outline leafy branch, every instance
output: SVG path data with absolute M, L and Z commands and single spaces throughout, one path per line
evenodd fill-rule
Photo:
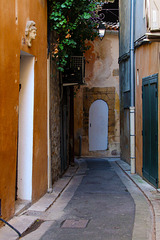
M 58 35 L 57 41 L 54 45 L 54 49 L 53 54 L 57 60 L 58 70 L 63 71 L 65 66 L 67 65 L 68 59 L 71 55 L 75 54 L 77 55 L 81 55 L 88 49 L 85 45 L 85 40 L 94 40 L 98 33 L 94 30 L 97 25 L 98 17 L 96 13 L 97 3 L 93 0 L 61 0 L 57 1 L 53 0 L 49 0 L 50 6 L 50 17 L 49 15 L 51 30 L 55 30 Z

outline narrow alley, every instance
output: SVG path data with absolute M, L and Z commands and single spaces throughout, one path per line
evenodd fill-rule
M 76 240 L 74 239 L 80 240 L 84 239 L 89 240 L 93 239 L 97 240 L 102 239 L 104 240 L 119 239 L 127 240 L 132 239 L 132 233 L 134 221 L 135 207 L 133 199 L 124 185 L 108 161 L 101 159 L 87 159 L 85 163 L 84 173 L 78 173 L 75 175 L 75 179 L 83 176 L 82 180 L 73 196 L 64 209 L 64 213 L 61 218 L 54 222 L 50 229 L 45 233 L 41 239 L 46 240 L 50 239 L 61 240 Z M 69 194 L 72 189 L 72 185 L 66 190 L 65 194 Z
M 0 164 L 1 168 L 0 193 L 0 240 L 154 240 L 160 240 L 160 97 L 160 0 L 34 0 L 1 0 L 1 14 L 0 28 L 2 33 L 0 37 L 0 106 Z
M 53 197 L 57 190 L 59 193 L 56 199 L 46 211 L 41 211 L 42 205 L 47 203 L 46 198 L 43 204 L 40 201 L 24 212 L 18 217 L 20 222 L 19 227 L 22 225 L 22 221 L 27 222 L 28 217 L 34 217 L 35 224 L 22 235 L 23 240 L 37 239 L 46 240 L 83 240 L 132 240 L 146 240 L 153 239 L 154 233 L 154 225 L 152 209 L 149 202 L 137 186 L 125 173 L 122 169 L 128 171 L 129 165 L 117 158 L 81 158 L 76 161 L 76 166 L 68 170 L 61 180 L 59 180 L 54 188 L 53 193 L 49 194 Z M 8 229 L 11 235 L 7 235 L 7 231 L 5 231 L 2 239 L 18 239 L 16 233 Z M 146 190 L 149 186 L 149 192 L 152 187 L 142 180 L 137 180 L 143 183 Z M 39 226 L 35 225 L 39 222 Z

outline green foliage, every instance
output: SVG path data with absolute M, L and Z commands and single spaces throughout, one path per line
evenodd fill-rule
M 78 55 L 82 55 L 87 49 L 85 45 L 85 40 L 93 40 L 98 35 L 94 29 L 97 24 L 96 17 L 97 19 L 96 13 L 96 9 L 97 3 L 93 0 L 60 0 L 56 1 L 52 0 L 49 0 L 50 6 L 50 17 L 49 15 L 51 29 L 56 31 L 58 35 L 57 44 L 55 44 L 54 55 L 57 58 L 58 70 L 63 71 L 69 57 L 74 54 Z

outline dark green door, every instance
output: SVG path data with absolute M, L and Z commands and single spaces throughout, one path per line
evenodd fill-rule
M 158 84 L 158 74 L 156 74 L 142 79 L 142 92 L 143 98 L 142 102 L 143 110 L 143 176 L 151 183 L 155 186 L 158 187 L 158 94 L 157 90 Z

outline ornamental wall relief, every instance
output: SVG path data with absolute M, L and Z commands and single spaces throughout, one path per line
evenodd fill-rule
M 25 34 L 26 38 L 26 42 L 29 48 L 30 47 L 32 46 L 32 39 L 33 41 L 36 37 L 36 33 L 37 29 L 35 26 L 35 22 L 33 21 L 28 21 L 26 25 Z

